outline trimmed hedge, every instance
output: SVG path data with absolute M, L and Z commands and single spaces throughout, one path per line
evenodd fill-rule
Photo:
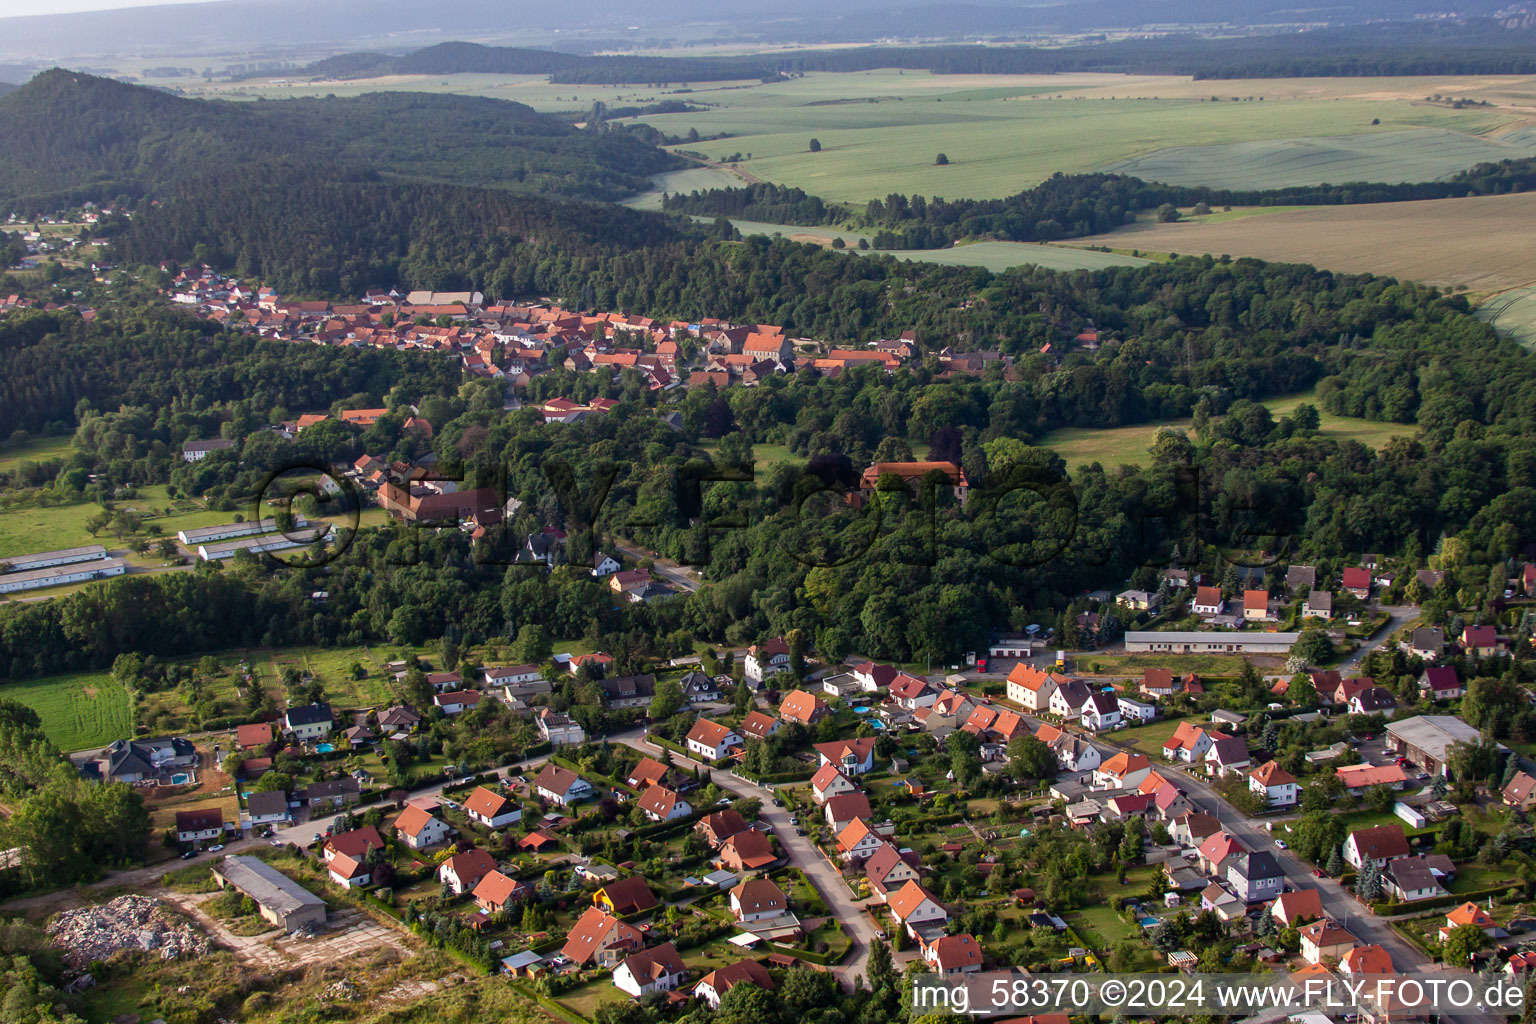
M 1520 882 L 1513 882 L 1507 885 L 1403 903 L 1376 903 L 1370 905 L 1372 912 L 1379 916 L 1400 913 L 1409 913 L 1417 910 L 1459 905 L 1466 902 L 1475 902 L 1489 898 L 1501 898 L 1512 889 L 1518 890 L 1522 887 Z

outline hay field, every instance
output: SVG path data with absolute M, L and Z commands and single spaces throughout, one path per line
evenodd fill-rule
M 45 735 L 64 751 L 103 747 L 113 740 L 133 736 L 130 692 L 105 672 L 86 672 L 0 684 L 0 697 L 18 700 L 38 713 Z
M 1497 292 L 1536 282 L 1536 252 L 1531 225 L 1536 222 L 1536 194 L 1525 194 L 1291 210 L 1207 223 L 1191 219 L 1169 224 L 1140 222 L 1107 234 L 1081 239 L 1079 243 L 1185 254 L 1251 256 L 1273 261 L 1307 263 L 1336 271 L 1387 275 L 1452 288 L 1463 286 L 1473 291 Z
M 1490 298 L 1477 307 L 1476 314 L 1479 318 L 1493 325 L 1500 333 L 1513 338 L 1528 347 L 1536 351 L 1536 286 L 1513 289 Z

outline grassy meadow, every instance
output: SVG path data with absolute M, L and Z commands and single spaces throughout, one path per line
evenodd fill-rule
M 71 452 L 73 435 L 67 434 L 59 436 L 31 436 L 17 443 L 0 445 L 0 474 L 14 471 L 22 461 L 40 462 L 55 458 L 63 458 Z
M 45 734 L 62 749 L 69 751 L 102 747 L 114 740 L 132 735 L 132 704 L 129 692 L 104 671 L 46 677 L 0 684 L 0 697 L 17 700 L 35 710 L 40 717 Z
M 1495 296 L 1482 303 L 1475 312 L 1478 317 L 1491 324 L 1501 333 L 1513 338 L 1529 348 L 1536 348 L 1536 285 L 1514 289 Z
M 1164 426 L 1193 432 L 1193 422 L 1189 418 L 1105 429 L 1083 428 L 1062 428 L 1050 432 L 1037 442 L 1041 446 L 1055 451 L 1064 458 L 1069 468 L 1096 462 L 1108 467 L 1124 464 L 1143 467 L 1152 465 L 1150 447 Z M 1416 428 L 1410 424 L 1388 423 L 1334 415 L 1320 409 L 1320 436 L 1337 440 L 1354 439 L 1372 448 L 1380 448 L 1394 437 L 1412 433 Z M 1263 402 L 1277 420 L 1305 402 L 1315 403 L 1315 395 L 1311 391 Z

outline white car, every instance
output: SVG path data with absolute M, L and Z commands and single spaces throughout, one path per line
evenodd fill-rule
M 1288 849 L 1288 844 L 1283 840 L 1275 839 L 1275 845 L 1279 848 L 1283 850 Z
M 207 852 L 221 852 L 224 848 L 224 844 L 215 844 L 207 847 Z

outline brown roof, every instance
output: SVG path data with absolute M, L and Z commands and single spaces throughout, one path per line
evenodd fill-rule
M 637 930 L 598 907 L 590 907 L 581 916 L 568 934 L 567 941 L 561 950 L 562 954 L 579 966 L 584 964 L 600 949 L 618 945 L 627 945 L 638 948 L 643 941 L 641 935 Z
M 642 984 L 653 981 L 664 976 L 684 973 L 687 968 L 671 941 L 638 952 L 626 958 L 620 966 L 626 966 L 634 977 L 638 979 Z
M 700 718 L 694 724 L 687 734 L 687 740 L 697 742 L 712 747 L 719 747 L 722 742 L 733 730 L 725 726 L 707 719 Z
M 622 916 L 652 908 L 658 905 L 659 901 L 643 877 L 636 875 L 606 884 L 599 891 L 608 901 L 617 915 Z
M 943 970 L 952 970 L 982 964 L 982 949 L 971 934 L 944 935 L 931 945 L 936 965 Z
M 463 882 L 472 884 L 483 878 L 489 873 L 496 870 L 496 860 L 484 850 L 474 849 L 456 854 L 444 861 L 440 868 L 447 867 Z
M 1362 857 L 1373 860 L 1388 860 L 1411 854 L 1405 835 L 1401 826 L 1393 824 L 1360 829 L 1350 834 L 1356 849 Z
M 672 813 L 680 798 L 679 794 L 672 790 L 660 785 L 656 785 L 648 788 L 641 796 L 638 802 L 641 810 L 654 814 L 663 819 Z
M 721 859 L 734 866 L 739 870 L 745 870 L 761 867 L 773 862 L 776 858 L 767 837 L 762 833 L 750 829 L 732 836 L 723 843 L 721 851 Z
M 224 824 L 224 816 L 221 808 L 213 807 L 176 812 L 175 819 L 177 832 L 194 832 L 212 829 L 222 829 Z
M 768 911 L 785 911 L 788 907 L 788 901 L 783 891 L 773 882 L 763 877 L 742 882 L 731 891 L 743 913 L 762 913 Z
M 375 827 L 368 826 L 332 836 L 325 845 L 337 853 L 353 857 L 360 857 L 370 849 L 383 849 L 385 845 L 383 838 Z
M 754 738 L 761 739 L 769 735 L 777 723 L 772 717 L 760 711 L 751 711 L 744 717 L 738 729 L 740 734 Z
M 872 813 L 867 796 L 861 792 L 854 792 L 837 795 L 826 802 L 824 811 L 832 822 L 845 822 L 855 819 L 868 819 Z
M 661 783 L 665 777 L 668 770 L 666 766 L 660 762 L 647 756 L 642 758 L 635 768 L 630 772 L 626 781 L 631 785 L 640 788 Z
M 433 820 L 433 816 L 422 808 L 414 805 L 407 805 L 393 823 L 394 828 L 398 831 L 410 836 L 416 836 Z
M 905 921 L 908 916 L 919 907 L 924 900 L 930 900 L 937 904 L 938 900 L 922 886 L 915 881 L 909 880 L 901 889 L 887 899 L 887 905 L 898 919 Z
M 743 960 L 734 964 L 712 971 L 698 982 L 698 986 L 706 986 L 714 990 L 717 994 L 722 995 L 734 986 L 745 983 L 753 984 L 768 991 L 774 990 L 774 984 L 766 969 L 754 960 Z
M 577 773 L 561 767 L 551 762 L 547 762 L 533 781 L 533 788 L 562 795 L 569 791 L 580 778 Z
M 508 877 L 493 867 L 489 872 L 483 875 L 472 891 L 473 898 L 490 905 L 501 906 L 508 902 L 517 891 L 518 883 L 515 879 Z
M 739 812 L 731 808 L 711 813 L 702 818 L 696 826 L 711 844 L 717 846 L 733 835 L 746 831 L 749 827 Z
M 237 726 L 236 744 L 244 749 L 251 749 L 263 747 L 270 743 L 273 737 L 273 728 L 271 722 L 261 722 Z

